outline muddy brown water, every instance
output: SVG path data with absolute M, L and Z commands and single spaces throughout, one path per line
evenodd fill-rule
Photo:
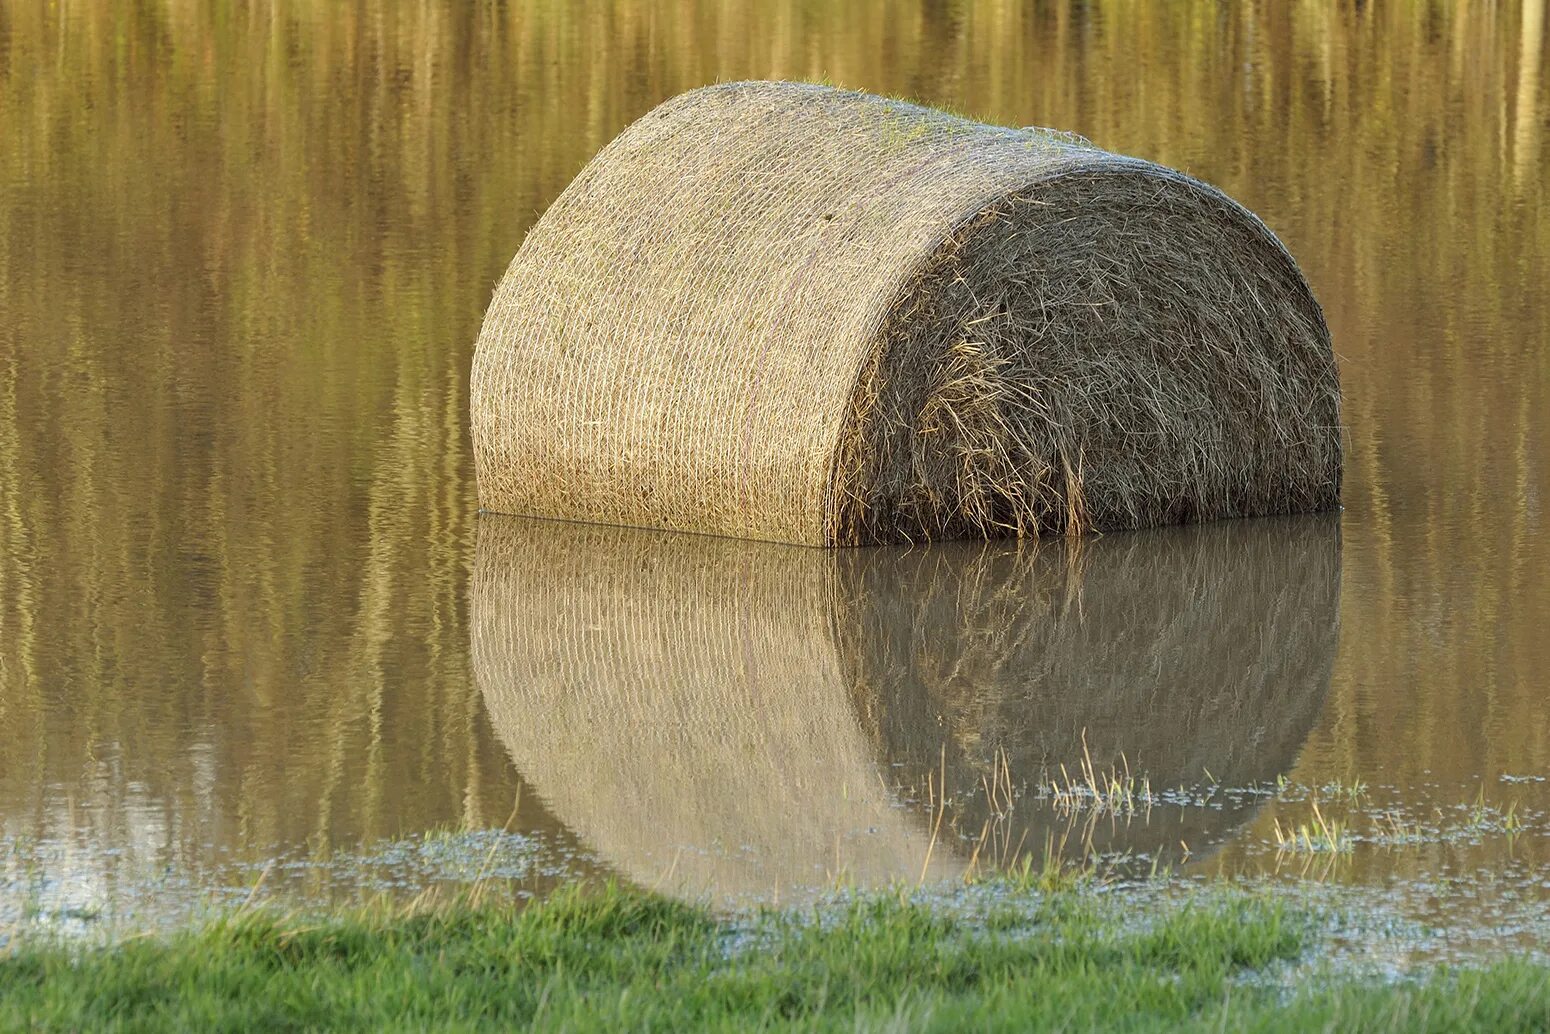
M 1550 945 L 1550 300 L 1550 205 L 1541 171 L 1550 137 L 1545 0 L 1424 6 L 1048 4 L 614 5 L 600 14 L 544 4 L 335 4 L 274 0 L 216 16 L 188 4 L 73 2 L 0 7 L 0 931 L 170 924 L 250 894 L 332 901 L 492 877 L 536 893 L 599 873 L 711 901 L 796 900 L 833 885 L 947 879 L 1053 847 L 1101 852 L 1119 870 L 1275 882 L 1366 911 L 1406 959 Z M 710 80 L 801 77 L 919 98 L 1001 124 L 1057 126 L 1215 182 L 1259 213 L 1297 255 L 1326 310 L 1343 368 L 1348 456 L 1344 513 L 1105 537 L 1074 554 L 1058 544 L 830 553 L 476 517 L 466 419 L 470 351 L 489 292 L 530 223 L 596 149 L 658 100 Z

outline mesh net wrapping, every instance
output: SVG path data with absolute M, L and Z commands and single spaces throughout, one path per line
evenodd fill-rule
M 895 100 L 814 85 L 756 82 L 709 86 L 672 99 L 642 117 L 600 152 L 535 224 L 496 290 L 478 339 L 470 392 L 481 506 L 493 511 L 823 545 L 1086 531 L 1327 508 L 1339 500 L 1339 381 L 1324 317 L 1290 255 L 1256 217 L 1215 189 L 1155 164 L 1104 152 L 1069 134 L 988 126 Z

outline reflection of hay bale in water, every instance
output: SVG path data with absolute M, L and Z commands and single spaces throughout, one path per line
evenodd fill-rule
M 947 815 L 966 836 L 978 832 L 984 801 L 972 794 L 1003 750 L 1015 777 L 1034 779 L 1045 764 L 1079 760 L 1083 728 L 1099 768 L 1117 763 L 1120 750 L 1155 786 L 1198 781 L 1205 767 L 1226 784 L 1267 780 L 1290 765 L 1328 686 L 1338 588 L 1338 532 L 1330 519 L 1223 524 L 1091 541 L 1070 564 L 1063 546 L 1007 543 L 833 553 L 627 529 L 486 517 L 480 521 L 472 603 L 473 665 L 494 726 L 520 771 L 560 819 L 630 879 L 694 896 L 787 895 L 842 871 L 865 885 L 919 876 L 930 841 L 929 819 L 894 806 L 884 785 L 921 780 L 945 759 L 949 790 L 962 804 Z M 1192 808 L 1186 821 L 1131 822 L 1099 837 L 1113 847 L 1145 850 L 1223 832 L 1247 814 Z M 1064 827 L 1048 809 L 1024 801 L 1015 812 L 1026 847 L 1042 850 L 1045 831 Z M 933 850 L 932 875 L 962 871 L 964 851 L 956 842 Z
M 1149 782 L 1154 793 L 1211 781 L 1225 788 L 1269 783 L 1292 766 L 1328 691 L 1337 634 L 1340 563 L 1339 518 L 1330 515 L 1219 524 L 1105 537 L 1085 545 L 1070 563 L 1059 549 L 1035 552 L 999 545 L 955 544 L 913 553 L 877 554 L 884 562 L 868 565 L 856 595 L 855 667 L 847 675 L 860 688 L 858 704 L 887 761 L 906 783 L 925 785 L 945 762 L 949 794 L 964 803 L 952 817 L 964 835 L 974 836 L 990 816 L 982 783 L 1002 763 L 1016 782 L 1080 778 L 1085 748 L 1098 775 L 1126 771 Z M 1249 817 L 1255 798 L 1218 799 L 1213 808 L 1159 808 L 1117 826 L 1104 820 L 1094 827 L 1095 846 L 1169 855 L 1184 839 L 1194 851 Z M 1004 836 L 1042 849 L 1051 813 L 1024 805 Z
M 699 89 L 668 101 L 630 126 L 580 173 L 531 230 L 495 293 L 480 334 L 471 380 L 472 429 L 482 504 L 491 510 L 821 544 L 973 537 L 1062 528 L 1116 528 L 1331 507 L 1340 492 L 1339 385 L 1325 320 L 1290 256 L 1258 219 L 1216 190 L 1158 165 L 1105 152 L 1059 133 L 988 126 L 898 101 L 810 85 L 736 82 Z
M 874 763 L 875 750 L 855 720 L 830 630 L 836 596 L 832 555 L 800 548 L 616 528 L 484 517 L 480 519 L 471 613 L 474 670 L 494 727 L 518 769 L 558 817 L 626 877 L 694 897 L 787 896 L 794 890 L 818 887 L 842 873 L 865 884 L 921 875 L 930 837 L 913 816 L 891 804 Z M 945 876 L 948 853 L 938 849 L 930 871 Z

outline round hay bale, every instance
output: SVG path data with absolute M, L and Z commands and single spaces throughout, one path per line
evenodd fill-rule
M 472 428 L 481 503 L 486 510 L 826 545 L 1123 528 L 1330 507 L 1338 501 L 1341 467 L 1338 378 L 1323 314 L 1289 254 L 1257 218 L 1217 190 L 1168 168 L 1102 151 L 1066 134 L 988 126 L 900 101 L 808 84 L 756 82 L 707 86 L 662 103 L 604 148 L 534 225 L 496 290 L 479 336 L 471 378 Z
M 472 668 L 495 733 L 547 809 L 623 876 L 691 897 L 791 899 L 842 876 L 863 885 L 960 874 L 989 822 L 1002 845 L 978 860 L 1014 862 L 1016 848 L 1041 853 L 1049 836 L 1076 848 L 1086 834 L 1101 848 L 1165 858 L 1185 839 L 1198 857 L 1251 816 L 1262 797 L 1225 795 L 1200 808 L 1166 808 L 1081 831 L 1090 814 L 1071 816 L 1027 797 L 996 822 L 983 786 L 1036 784 L 1090 757 L 1099 774 L 1124 766 L 1158 790 L 1202 783 L 1206 768 L 1226 787 L 1268 782 L 1291 767 L 1327 692 L 1336 637 L 1339 590 L 1339 523 L 1327 518 L 1232 523 L 1100 539 L 1076 549 L 1003 543 L 831 552 L 600 526 L 487 517 L 479 522 L 471 599 Z M 945 779 L 949 804 L 941 827 L 927 803 L 912 811 L 897 802 L 938 798 Z

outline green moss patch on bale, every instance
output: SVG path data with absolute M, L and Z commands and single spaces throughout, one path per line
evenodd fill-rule
M 1101 530 L 1332 507 L 1338 501 L 1341 471 L 1338 376 L 1323 315 L 1289 253 L 1255 216 L 1214 188 L 1152 163 L 1108 153 L 1064 134 L 989 126 L 899 101 L 807 84 L 756 82 L 707 86 L 662 103 L 605 147 L 534 225 L 496 291 L 479 336 L 470 393 L 481 506 L 495 511 L 825 545 Z

